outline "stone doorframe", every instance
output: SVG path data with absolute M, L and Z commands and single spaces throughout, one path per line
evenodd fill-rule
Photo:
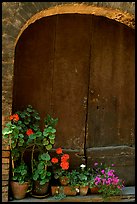
M 99 16 L 103 16 L 110 19 L 115 20 L 126 25 L 127 26 L 133 29 L 135 28 L 135 2 L 88 2 L 80 3 L 66 2 L 68 3 L 62 2 L 3 2 L 2 5 L 2 127 L 4 127 L 4 123 L 8 121 L 8 117 L 12 112 L 12 100 L 13 82 L 14 60 L 14 54 L 16 45 L 21 35 L 28 26 L 38 20 L 44 17 L 59 14 L 72 13 L 85 14 L 89 14 Z M 2 201 L 7 203 L 8 199 L 9 175 L 9 164 L 10 158 L 9 160 L 10 155 L 9 146 L 7 146 L 6 141 L 2 141 Z

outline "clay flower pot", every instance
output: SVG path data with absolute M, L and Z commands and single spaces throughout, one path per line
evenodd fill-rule
M 69 178 L 65 176 L 63 176 L 59 178 L 60 184 L 63 186 L 65 186 L 69 184 Z
M 52 196 L 56 195 L 60 193 L 64 193 L 66 195 L 71 196 L 75 196 L 77 193 L 76 188 L 71 186 L 51 186 L 51 190 Z
M 26 182 L 22 184 L 19 184 L 19 182 L 13 181 L 10 182 L 10 183 L 13 195 L 14 198 L 17 199 L 21 199 L 25 198 L 27 192 L 30 182 Z
M 80 186 L 80 187 L 79 191 L 80 189 L 80 195 L 87 195 L 88 190 L 88 186 Z
M 90 190 L 92 194 L 98 194 L 99 192 L 98 193 L 99 188 L 97 187 L 91 187 Z
M 64 194 L 69 196 L 73 196 L 77 194 L 77 192 L 75 188 L 76 187 L 68 186 L 64 186 L 63 189 Z
M 51 186 L 51 192 L 52 196 L 59 194 L 59 189 L 60 191 L 59 186 Z
M 41 196 L 46 194 L 48 191 L 49 186 L 49 182 L 45 183 L 44 185 L 40 185 L 40 182 L 38 181 L 34 181 L 33 186 L 33 194 Z

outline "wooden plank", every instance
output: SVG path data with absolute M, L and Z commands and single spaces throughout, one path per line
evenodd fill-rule
M 135 148 L 133 148 L 126 146 L 120 146 L 114 147 L 116 146 L 113 146 L 109 147 L 103 147 L 91 148 L 87 148 L 87 152 L 86 150 L 87 156 L 87 166 L 89 167 L 93 167 L 95 162 L 101 163 L 101 162 L 106 164 L 110 166 L 112 164 L 116 165 L 112 168 L 114 168 L 116 172 L 119 176 L 121 178 L 124 180 L 126 185 L 134 185 L 135 183 Z
M 49 17 L 43 18 L 37 21 L 28 27 L 21 36 L 17 44 L 15 54 L 15 71 L 14 84 L 13 107 L 13 111 L 19 110 L 25 108 L 30 103 L 34 108 L 40 112 L 41 119 L 43 119 L 47 113 L 51 114 L 51 107 L 52 85 L 53 59 L 54 59 L 54 48 L 55 32 L 56 16 Z
M 58 15 L 57 20 L 56 40 L 55 53 L 54 71 L 53 92 L 53 114 L 60 119 L 59 120 L 57 130 L 56 147 L 60 146 L 64 148 L 77 149 L 84 149 L 85 135 L 86 106 L 87 101 L 88 83 L 89 70 L 90 38 L 90 26 L 91 20 L 89 15 L 69 14 L 70 15 L 64 14 L 62 15 Z
M 88 148 L 93 147 L 98 147 L 103 146 L 128 144 L 130 145 L 134 144 L 134 133 L 135 95 L 134 93 L 135 89 L 135 57 L 134 30 L 130 29 L 124 25 L 102 17 L 93 16 L 92 23 L 92 36 L 91 59 L 90 82 L 89 89 L 88 112 L 87 142 L 86 145 Z

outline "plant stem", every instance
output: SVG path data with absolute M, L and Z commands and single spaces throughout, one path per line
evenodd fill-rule
M 35 145 L 34 143 L 32 150 L 31 160 L 32 172 L 33 174 L 33 157 L 35 146 Z
M 13 173 L 14 167 L 14 163 L 13 156 L 11 156 L 12 166 L 12 170 L 13 168 L 12 173 L 14 177 L 14 171 Z M 11 137 L 10 140 L 10 150 L 12 150 L 11 143 Z

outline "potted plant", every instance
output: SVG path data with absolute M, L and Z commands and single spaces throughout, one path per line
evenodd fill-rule
M 62 148 L 57 148 L 56 151 L 56 155 L 57 153 L 56 157 L 54 157 L 51 159 L 53 170 L 54 177 L 55 179 L 59 179 L 60 183 L 60 184 L 64 186 L 69 184 L 68 172 L 69 166 L 69 154 L 67 154 L 63 153 L 63 152 Z
M 27 179 L 27 173 L 29 176 L 29 180 L 31 180 L 30 184 L 31 186 L 33 181 L 40 181 L 40 185 L 42 185 L 47 182 L 49 182 L 49 181 L 51 174 L 48 170 L 47 172 L 47 166 L 50 166 L 51 164 L 50 160 L 50 156 L 48 152 L 52 147 L 55 142 L 55 135 L 56 129 L 54 128 L 58 120 L 59 119 L 54 119 L 49 115 L 48 114 L 44 122 L 45 125 L 43 131 L 41 131 L 40 126 L 40 117 L 37 111 L 30 105 L 28 105 L 26 109 L 22 111 L 18 111 L 14 114 L 10 116 L 10 122 L 8 122 L 2 132 L 3 136 L 4 139 L 8 139 L 8 144 L 9 142 L 11 152 L 12 170 L 12 180 L 13 178 L 17 178 L 14 173 L 17 173 L 20 164 L 23 169 L 23 165 L 25 162 L 25 158 L 24 156 L 26 152 L 29 156 L 28 151 L 28 149 L 31 153 L 31 156 L 30 163 L 26 162 L 28 168 L 26 176 Z M 22 169 L 20 172 L 20 177 L 24 176 L 26 171 Z M 24 175 L 22 175 L 22 172 L 24 172 Z M 36 154 L 34 158 L 34 156 L 35 152 Z
M 30 184 L 30 179 L 28 173 L 28 169 L 27 165 L 23 162 L 22 163 L 15 168 L 14 168 L 12 173 L 13 173 L 12 181 L 10 182 L 12 191 L 13 193 L 14 198 L 17 199 L 23 199 L 25 197 Z
M 89 169 L 86 168 L 86 165 L 82 164 L 81 163 L 79 172 L 78 176 L 79 182 L 78 181 L 79 185 L 80 195 L 87 195 L 88 190 L 89 186 L 89 178 L 90 174 Z
M 95 186 L 99 188 L 98 192 L 101 193 L 104 198 L 106 198 L 110 196 L 117 195 L 121 194 L 122 190 L 123 186 L 124 187 L 122 179 L 119 179 L 115 172 L 115 170 L 113 168 L 101 163 L 100 165 L 97 163 L 96 163 L 93 165 L 97 167 L 94 168 L 95 173 L 96 171 L 96 177 L 95 175 L 93 184 L 94 188 Z M 114 166 L 114 164 L 111 165 Z
M 27 127 L 26 126 L 21 119 L 20 115 L 17 112 L 9 117 L 10 121 L 6 123 L 5 127 L 2 131 L 3 139 L 7 139 L 9 146 L 10 144 L 11 156 L 12 170 L 11 168 L 12 175 L 10 183 L 14 199 L 21 199 L 25 197 L 30 182 L 26 182 L 30 180 L 30 176 L 28 170 L 28 168 L 23 159 L 23 154 L 25 149 L 27 145 L 26 144 L 27 138 L 26 131 Z M 23 188 L 24 184 L 25 186 L 24 191 Z M 19 190 L 21 188 L 23 190 Z M 18 194 L 17 191 L 19 189 Z M 15 193 L 13 192 L 16 191 Z M 21 196 L 20 194 L 21 192 Z
M 39 129 L 32 130 L 32 129 L 29 130 L 31 134 L 30 133 L 29 138 L 27 142 L 29 148 L 31 146 L 32 153 L 31 154 L 31 162 L 32 172 L 33 188 L 32 190 L 34 194 L 39 195 L 44 195 L 48 192 L 49 182 L 51 178 L 51 173 L 49 169 L 49 168 L 52 164 L 50 160 L 50 157 L 49 150 L 51 150 L 55 142 L 55 135 L 56 131 L 55 127 L 58 120 L 59 119 L 53 119 L 50 115 L 46 115 L 48 116 L 44 119 L 44 128 L 42 131 Z M 35 157 L 34 159 L 34 156 L 35 153 L 37 153 Z

